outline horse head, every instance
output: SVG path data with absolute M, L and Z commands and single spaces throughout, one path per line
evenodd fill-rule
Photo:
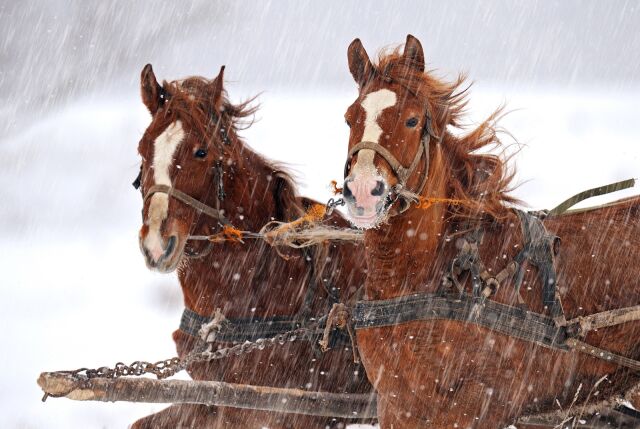
M 182 259 L 190 237 L 196 234 L 210 234 L 224 223 L 224 209 L 220 206 L 224 200 L 224 168 L 232 156 L 233 144 L 236 140 L 236 119 L 253 113 L 253 109 L 246 109 L 246 103 L 239 106 L 231 105 L 226 99 L 223 84 L 224 65 L 215 79 L 195 77 L 158 84 L 150 64 L 141 71 L 141 90 L 142 100 L 151 114 L 152 118 L 139 143 L 138 150 L 142 160 L 140 174 L 135 184 L 140 186 L 144 201 L 142 213 L 143 223 L 139 235 L 139 245 L 149 268 L 164 272 L 173 271 Z

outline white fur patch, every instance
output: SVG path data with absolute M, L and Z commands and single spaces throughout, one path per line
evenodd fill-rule
M 164 132 L 155 139 L 154 146 L 154 156 L 153 160 L 154 178 L 155 184 L 171 186 L 171 181 L 169 175 L 169 170 L 173 163 L 175 153 L 184 136 L 184 132 L 180 119 L 167 127 Z
M 397 96 L 394 92 L 387 89 L 382 89 L 368 94 L 362 102 L 361 105 L 365 111 L 365 120 L 363 136 L 361 140 L 379 143 L 379 139 L 383 131 L 377 121 L 378 117 L 386 108 L 394 106 L 397 101 Z M 375 167 L 373 163 L 375 152 L 366 148 L 358 152 L 356 164 L 353 168 L 354 173 L 364 173 L 375 174 Z
M 180 120 L 178 120 L 167 127 L 164 132 L 156 138 L 154 144 L 153 166 L 154 184 L 172 186 L 171 179 L 169 173 L 171 167 L 174 161 L 174 156 L 180 144 L 184 138 L 184 131 Z M 148 233 L 144 241 L 145 246 L 155 259 L 159 258 L 162 253 L 164 248 L 160 230 L 162 222 L 167 218 L 169 201 L 168 195 L 161 193 L 156 193 L 151 196 L 147 219 L 144 221 L 149 227 Z

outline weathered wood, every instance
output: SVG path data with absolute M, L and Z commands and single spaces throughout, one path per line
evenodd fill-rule
M 115 379 L 99 378 L 88 379 L 86 376 L 44 372 L 38 379 L 38 383 L 45 393 L 53 397 L 64 397 L 72 400 L 114 402 L 119 401 L 153 403 L 188 403 L 212 405 L 310 415 L 343 418 L 376 418 L 376 395 L 362 394 L 341 394 L 326 392 L 310 392 L 297 389 L 244 385 L 213 381 L 171 380 L 158 380 L 146 378 L 119 378 Z
M 621 428 L 640 429 L 640 420 L 633 400 L 640 392 L 640 384 L 636 384 L 624 393 L 587 405 L 577 405 L 574 409 L 562 410 L 521 417 L 517 419 L 517 427 L 532 428 L 538 427 L 551 428 L 567 427 L 583 429 L 600 429 Z M 632 408 L 625 408 L 631 406 Z

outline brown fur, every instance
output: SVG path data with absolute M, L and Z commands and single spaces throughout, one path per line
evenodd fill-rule
M 249 149 L 237 135 L 237 123 L 254 111 L 246 104 L 234 106 L 221 96 L 221 83 L 200 78 L 190 78 L 184 81 L 163 84 L 171 100 L 156 113 L 140 144 L 140 154 L 147 160 L 152 154 L 153 141 L 169 122 L 181 118 L 187 136 L 176 154 L 176 161 L 183 169 L 170 172 L 175 187 L 212 206 L 216 203 L 211 168 L 220 155 L 224 161 L 224 182 L 226 197 L 222 206 L 228 219 L 239 229 L 255 231 L 274 218 L 285 221 L 297 219 L 313 202 L 297 196 L 295 186 L 287 173 Z M 209 255 L 200 259 L 182 259 L 177 270 L 186 306 L 201 315 L 211 316 L 218 307 L 227 318 L 267 317 L 293 315 L 299 311 L 311 280 L 312 266 L 306 259 L 306 252 L 282 250 L 291 256 L 289 260 L 283 260 L 273 248 L 261 241 L 247 240 L 245 244 L 227 243 L 217 245 Z M 371 388 L 361 367 L 353 364 L 350 349 L 343 346 L 322 355 L 315 344 L 299 341 L 276 348 L 190 367 L 188 372 L 194 379 L 339 392 L 368 392 Z M 136 422 L 134 428 L 182 427 L 205 428 L 322 428 L 345 424 L 334 419 L 288 414 L 194 405 L 173 406 Z M 362 247 L 345 244 L 314 250 L 316 277 L 320 279 L 312 311 L 316 316 L 328 310 L 327 289 L 337 287 L 341 300 L 349 300 L 364 281 Z M 202 216 L 175 200 L 170 200 L 168 225 L 178 224 L 182 235 L 215 233 L 217 227 L 212 219 Z M 178 330 L 173 335 L 180 356 L 185 356 L 194 345 L 194 338 Z M 210 151 L 205 161 L 194 159 L 193 149 L 204 146 Z M 227 128 L 230 145 L 224 145 L 218 132 L 220 121 Z M 143 162 L 143 190 L 152 185 L 152 178 Z M 346 222 L 338 216 L 333 216 L 329 222 L 346 227 Z M 203 252 L 204 244 L 193 244 L 195 251 Z
M 351 124 L 350 147 L 359 142 L 363 132 L 363 112 L 358 107 L 360 100 L 370 92 L 385 88 L 395 91 L 399 101 L 395 107 L 386 109 L 378 121 L 385 137 L 379 141 L 406 165 L 419 148 L 419 134 L 401 127 L 407 115 L 416 115 L 421 106 L 433 115 L 435 132 L 444 137 L 440 143 L 431 140 L 429 182 L 422 196 L 463 199 L 469 203 L 457 208 L 439 204 L 425 210 L 413 208 L 364 234 L 368 272 L 365 289 L 367 299 L 385 299 L 420 292 L 435 292 L 456 253 L 454 236 L 470 225 L 483 224 L 485 235 L 479 251 L 483 260 L 492 273 L 500 272 L 523 245 L 519 222 L 509 206 L 516 200 L 508 194 L 511 178 L 504 159 L 495 155 L 477 155 L 475 150 L 497 143 L 493 117 L 463 137 L 453 136 L 446 127 L 458 126 L 465 98 L 455 93 L 461 81 L 450 84 L 443 83 L 410 59 L 404 58 L 397 51 L 381 58 L 377 66 L 370 63 L 356 40 L 349 51 L 350 68 L 360 86 L 360 95 L 345 115 Z M 453 321 L 426 321 L 358 331 L 358 346 L 368 375 L 379 394 L 378 410 L 382 428 L 502 428 L 513 422 L 520 415 L 557 409 L 557 402 L 567 409 L 578 391 L 577 404 L 583 402 L 588 395 L 597 400 L 630 387 L 639 377 L 629 371 L 582 354 L 553 351 L 472 325 Z M 609 207 L 547 219 L 545 224 L 549 231 L 562 239 L 561 251 L 556 263 L 560 292 L 568 318 L 640 303 L 640 283 L 637 266 L 640 246 L 640 197 L 634 197 Z M 635 322 L 588 334 L 587 342 L 636 359 L 640 358 L 640 323 Z M 523 289 L 524 300 L 533 311 L 542 312 L 541 291 L 535 268 L 529 267 Z M 514 305 L 515 298 L 511 284 L 507 283 L 491 299 Z M 392 180 L 392 174 L 384 162 L 376 157 L 376 166 Z M 595 382 L 606 373 L 608 380 L 593 390 Z M 419 171 L 409 182 L 410 188 L 418 182 Z M 419 44 L 415 38 L 409 37 L 407 43 Z M 368 69 L 363 81 L 360 72 Z

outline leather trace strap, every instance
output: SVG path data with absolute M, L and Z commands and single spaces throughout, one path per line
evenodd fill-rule
M 565 328 L 557 326 L 552 318 L 493 301 L 477 298 L 465 293 L 458 295 L 445 295 L 421 293 L 391 299 L 375 301 L 359 301 L 351 313 L 356 330 L 375 327 L 390 326 L 421 320 L 452 320 L 476 324 L 497 332 L 537 344 L 549 348 L 567 350 Z
M 416 170 L 422 158 L 424 157 L 424 170 L 422 177 L 416 190 L 411 192 L 420 195 L 425 187 L 428 179 L 429 159 L 429 146 L 431 137 L 437 140 L 442 139 L 435 135 L 432 129 L 431 122 L 431 118 L 427 113 L 426 118 L 426 124 L 424 128 L 420 143 L 420 147 L 416 153 L 409 167 L 404 167 L 398 159 L 387 149 L 378 143 L 370 141 L 362 141 L 353 146 L 350 150 L 344 168 L 344 175 L 345 179 L 349 175 L 351 162 L 353 157 L 362 150 L 372 150 L 382 157 L 388 164 L 398 180 L 397 188 L 406 189 L 408 180 Z M 402 213 L 408 209 L 409 204 L 405 204 L 400 211 Z M 403 196 L 397 193 L 395 198 Z
M 553 318 L 523 309 L 463 293 L 459 295 L 419 293 L 390 299 L 373 301 L 359 301 L 351 311 L 351 320 L 356 330 L 397 325 L 420 320 L 452 320 L 478 325 L 493 331 L 552 349 L 563 351 L 577 351 L 640 372 L 640 361 L 630 358 L 587 344 L 580 339 L 588 332 L 575 330 L 580 326 L 580 320 L 587 324 L 585 318 L 572 319 L 563 326 L 559 326 Z M 594 323 L 594 326 L 611 326 L 634 321 L 640 321 L 640 306 L 626 308 L 587 316 L 587 320 L 594 322 L 603 318 L 610 320 L 605 324 Z
M 228 221 L 224 216 L 220 210 L 207 205 L 183 192 L 166 185 L 152 185 L 146 193 L 144 199 L 146 200 L 156 193 L 163 193 L 178 200 L 199 212 L 219 221 L 221 224 L 226 225 L 230 223 Z
M 288 316 L 265 318 L 239 319 L 225 319 L 217 328 L 212 341 L 239 344 L 247 342 L 254 342 L 260 339 L 269 338 L 292 331 L 296 329 L 308 327 L 317 323 L 318 327 L 312 332 L 308 332 L 304 339 L 311 340 L 315 345 L 325 335 L 325 329 L 326 317 L 308 317 L 302 318 L 295 316 Z M 213 317 L 203 316 L 186 307 L 181 317 L 179 329 L 190 336 L 199 337 L 203 326 L 211 323 L 214 319 Z M 347 334 L 341 330 L 332 330 L 327 347 L 331 348 L 341 345 L 351 345 L 351 340 Z
M 261 318 L 224 320 L 215 336 L 215 340 L 221 342 L 242 343 L 246 341 L 254 341 L 258 339 L 272 337 L 282 333 L 303 327 L 299 319 L 284 317 L 274 317 L 272 318 Z M 192 336 L 197 337 L 202 326 L 211 322 L 213 318 L 200 315 L 192 310 L 185 308 L 182 315 L 180 323 L 180 330 Z M 318 338 L 320 335 L 320 331 L 318 331 Z

